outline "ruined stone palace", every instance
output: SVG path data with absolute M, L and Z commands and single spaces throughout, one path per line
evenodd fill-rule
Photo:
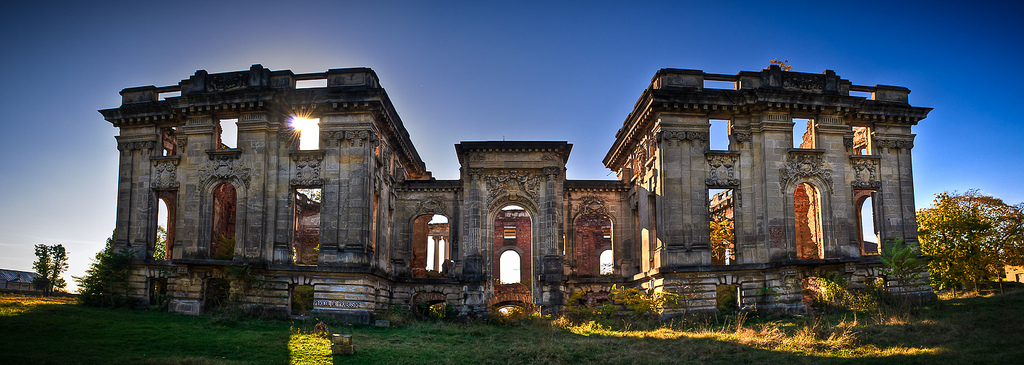
M 917 243 L 911 156 L 914 139 L 911 129 L 932 109 L 910 105 L 907 87 L 855 85 L 829 70 L 819 74 L 782 71 L 778 66 L 730 75 L 683 69 L 658 70 L 617 133 L 603 161 L 618 177 L 613 180 L 567 180 L 565 167 L 573 145 L 563 141 L 467 141 L 454 145 L 461 167 L 458 181 L 432 178 L 375 72 L 367 68 L 334 69 L 319 73 L 296 74 L 255 65 L 245 71 L 211 74 L 201 70 L 174 86 L 124 88 L 121 107 L 99 111 L 118 131 L 119 168 L 115 247 L 135 253 L 130 294 L 145 300 L 168 300 L 170 311 L 199 314 L 237 297 L 245 305 L 295 313 L 311 293 L 311 311 L 366 322 L 375 310 L 446 305 L 468 314 L 510 306 L 538 307 L 544 314 L 557 312 L 573 292 L 586 290 L 581 300 L 601 304 L 613 285 L 679 293 L 682 305 L 665 309 L 664 315 L 745 306 L 803 311 L 805 294 L 819 276 L 841 274 L 856 286 L 872 281 L 897 285 L 880 271 L 879 246 L 898 240 Z M 905 293 L 927 293 L 927 277 L 918 285 L 898 288 Z

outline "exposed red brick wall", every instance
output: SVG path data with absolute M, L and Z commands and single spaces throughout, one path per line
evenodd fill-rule
M 576 274 L 583 276 L 595 276 L 600 274 L 600 255 L 603 250 L 611 248 L 611 238 L 604 238 L 603 228 L 612 225 L 608 217 L 597 215 L 584 215 L 577 218 L 575 222 L 575 237 L 574 235 L 576 266 Z
M 432 219 L 432 215 L 423 215 L 418 217 L 414 220 L 412 234 L 412 250 L 413 255 L 410 264 L 411 271 L 414 277 L 426 277 L 427 244 L 428 222 Z
M 226 251 L 217 244 L 222 234 L 226 238 L 234 238 L 235 234 L 237 197 L 235 188 L 230 183 L 223 183 L 214 188 L 213 194 L 213 214 L 211 242 L 211 257 L 232 254 Z
M 794 208 L 795 228 L 797 252 L 799 259 L 821 259 L 819 248 L 821 244 L 821 230 L 819 217 L 820 215 L 820 200 L 814 187 L 806 183 L 799 184 L 794 192 Z
M 500 274 L 500 254 L 504 252 L 503 247 L 513 246 L 519 248 L 523 254 L 520 256 L 521 274 L 521 283 L 529 283 L 532 269 L 532 239 L 531 220 L 529 214 L 524 210 L 503 210 L 498 212 L 495 220 L 494 241 L 495 245 L 494 250 L 494 271 L 495 279 L 498 279 Z M 505 226 L 516 226 L 516 239 L 504 239 L 504 230 Z

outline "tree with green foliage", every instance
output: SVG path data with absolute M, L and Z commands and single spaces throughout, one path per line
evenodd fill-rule
M 157 260 L 166 260 L 170 258 L 166 256 L 167 233 L 166 230 L 163 226 L 158 225 L 157 229 L 157 233 L 156 242 L 154 246 L 154 251 L 153 258 Z
M 937 194 L 932 207 L 921 209 L 917 212 L 918 232 L 922 253 L 930 257 L 929 268 L 933 286 L 940 289 L 955 288 L 965 288 L 976 290 L 978 282 L 1001 276 L 1004 265 L 1024 265 L 1024 205 L 1011 206 L 997 198 L 981 194 L 975 189 L 961 194 L 944 192 Z
M 113 246 L 114 234 L 107 239 L 105 248 L 98 253 L 84 277 L 74 277 L 79 286 L 79 303 L 90 306 L 107 307 L 118 307 L 130 304 L 126 293 L 128 277 L 133 253 L 129 251 L 116 251 Z
M 59 276 L 68 269 L 67 257 L 67 253 L 62 244 L 49 245 L 37 244 L 35 247 L 35 253 L 37 260 L 33 263 L 33 267 L 38 275 L 33 281 L 33 285 L 37 290 L 41 290 L 47 295 L 51 294 L 54 289 L 63 290 L 66 286 L 66 281 Z
M 920 257 L 919 251 L 909 244 L 907 244 L 901 239 L 889 244 L 883 245 L 879 258 L 885 266 L 882 270 L 885 274 L 897 282 L 901 289 L 905 290 L 920 279 L 922 274 L 925 270 L 928 263 L 926 259 Z

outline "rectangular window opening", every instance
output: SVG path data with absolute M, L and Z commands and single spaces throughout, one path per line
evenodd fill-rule
M 176 151 L 177 144 L 176 143 L 176 128 L 174 127 L 163 128 L 161 135 L 162 155 L 165 156 L 172 156 L 177 154 Z
M 319 88 L 323 88 L 327 87 L 327 80 L 325 77 L 324 79 L 300 80 L 296 81 L 295 89 Z
M 849 96 L 860 97 L 862 97 L 868 99 L 872 99 L 872 94 L 871 92 L 863 91 L 851 91 L 853 90 L 849 91 Z
M 853 127 L 854 134 L 853 147 L 852 147 L 854 155 L 871 155 L 872 153 L 870 143 L 870 127 Z
M 237 117 L 232 119 L 220 119 L 218 126 L 217 149 L 228 149 L 237 148 L 238 144 L 237 143 L 238 131 L 237 124 L 238 120 Z
M 320 221 L 322 194 L 322 188 L 310 188 L 308 189 L 294 189 L 294 224 L 293 247 L 293 262 L 297 265 L 317 265 L 320 240 Z
M 610 239 L 612 238 L 611 234 L 612 236 L 611 226 L 605 226 L 603 227 L 602 228 L 603 238 L 606 239 Z
M 712 252 L 712 264 L 719 265 L 727 265 L 734 264 L 736 259 L 735 230 L 734 207 L 733 189 L 709 189 L 708 192 L 709 199 L 708 203 L 709 211 L 709 235 Z
M 811 149 L 815 148 L 814 127 L 813 129 L 814 119 L 809 119 L 793 118 L 794 125 L 793 132 L 793 148 Z
M 516 227 L 514 226 L 505 226 L 504 229 L 504 233 L 503 235 L 504 239 L 516 239 Z
M 180 97 L 182 92 L 178 91 L 174 91 L 172 92 L 166 92 L 158 93 L 157 98 L 158 102 L 164 100 L 168 98 L 176 97 Z
M 291 126 L 299 134 L 299 150 L 320 150 L 319 123 L 319 118 L 296 118 L 291 119 Z
M 722 81 L 708 80 L 704 80 L 703 88 L 715 89 L 736 90 L 736 83 L 732 81 Z
M 729 150 L 730 145 L 730 141 L 729 139 L 731 126 L 729 120 L 719 120 L 713 119 L 709 121 L 710 125 L 709 150 Z

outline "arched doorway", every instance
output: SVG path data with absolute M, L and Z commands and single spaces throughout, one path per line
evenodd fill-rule
M 577 217 L 574 224 L 574 253 L 576 274 L 580 276 L 593 276 L 610 274 L 613 268 L 612 237 L 612 222 L 607 216 L 594 214 L 585 214 Z
M 532 218 L 529 212 L 519 205 L 508 205 L 498 210 L 494 218 L 494 227 L 493 272 L 495 283 L 495 296 L 491 303 L 514 301 L 531 303 L 533 261 L 532 256 Z
M 801 183 L 795 188 L 793 196 L 794 203 L 795 232 L 797 255 L 798 259 L 820 259 L 824 258 L 821 216 L 821 197 L 817 188 L 809 183 Z
M 210 255 L 212 259 L 230 260 L 234 256 L 236 224 L 237 195 L 236 190 L 232 184 L 224 182 L 218 185 L 213 189 L 212 230 L 210 240 Z
M 450 241 L 449 234 L 450 230 L 448 218 L 444 215 L 434 214 L 425 214 L 416 217 L 413 222 L 412 237 L 412 258 L 410 265 L 413 277 L 446 277 L 453 264 L 450 259 Z

